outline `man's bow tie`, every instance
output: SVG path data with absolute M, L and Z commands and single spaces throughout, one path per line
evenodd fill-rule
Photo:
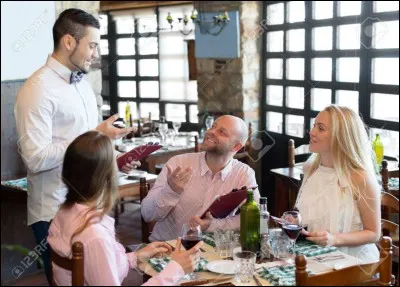
M 82 79 L 84 74 L 81 72 L 80 72 L 75 71 L 71 73 L 70 80 L 70 84 L 77 83 L 79 83 Z

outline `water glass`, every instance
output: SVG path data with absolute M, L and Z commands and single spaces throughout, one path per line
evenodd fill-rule
M 218 255 L 222 258 L 232 257 L 231 250 L 231 244 L 233 239 L 234 231 L 232 230 L 227 230 L 225 231 L 221 230 L 217 230 L 214 234 L 214 239 L 216 246 L 216 251 Z
M 273 254 L 275 258 L 284 259 L 288 258 L 290 256 L 289 252 L 291 243 L 289 238 L 284 232 L 280 231 L 271 234 L 271 246 Z
M 168 124 L 166 123 L 160 123 L 159 126 L 159 132 L 162 138 L 162 143 L 165 144 L 166 144 L 166 138 L 168 130 Z
M 256 255 L 255 253 L 248 251 L 242 251 L 239 249 L 241 251 L 235 251 L 233 254 L 234 263 L 235 271 L 235 281 L 242 284 L 247 283 L 248 283 L 252 280 L 254 271 L 255 271 Z

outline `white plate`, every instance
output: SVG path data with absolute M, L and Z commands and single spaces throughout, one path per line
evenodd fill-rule
M 209 271 L 216 273 L 232 275 L 235 274 L 234 265 L 234 261 L 232 260 L 217 260 L 219 261 L 214 261 L 207 264 L 206 267 Z

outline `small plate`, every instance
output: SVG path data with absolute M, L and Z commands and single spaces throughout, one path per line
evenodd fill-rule
M 216 273 L 222 274 L 233 275 L 235 274 L 234 261 L 232 260 L 219 260 L 217 261 L 213 261 L 207 264 L 206 267 L 209 271 Z

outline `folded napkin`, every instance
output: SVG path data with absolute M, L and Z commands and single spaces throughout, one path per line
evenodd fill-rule
M 324 254 L 336 251 L 338 250 L 337 247 L 331 246 L 321 246 L 314 243 L 306 240 L 307 241 L 301 241 L 296 243 L 296 247 L 295 250 L 296 255 L 303 255 L 307 257 L 310 257 Z M 293 251 L 291 248 L 290 252 L 293 253 Z
M 214 239 L 213 234 L 212 232 L 205 232 L 207 233 L 203 233 L 202 239 L 204 243 L 206 243 L 211 246 L 213 247 L 217 247 L 216 246 Z
M 267 280 L 274 286 L 294 286 L 296 282 L 295 277 L 295 267 L 292 263 L 291 265 L 281 266 L 277 266 L 268 268 L 264 267 L 259 271 L 257 272 L 260 277 Z M 309 274 L 309 275 L 313 275 L 312 271 L 307 270 Z
M 157 272 L 161 272 L 171 260 L 170 257 L 165 257 L 161 258 L 153 258 L 149 259 L 149 263 Z M 206 271 L 206 266 L 208 263 L 208 261 L 202 258 L 200 258 L 200 260 L 197 265 L 195 271 L 194 269 L 195 272 Z

